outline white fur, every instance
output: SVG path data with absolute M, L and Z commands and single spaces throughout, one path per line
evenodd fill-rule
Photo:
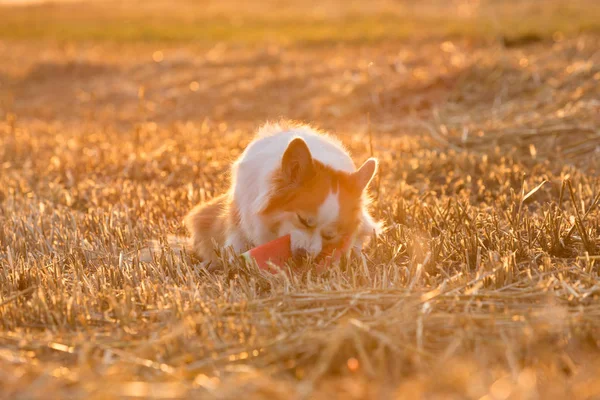
M 300 249 L 307 251 L 310 256 L 315 257 L 320 254 L 323 246 L 323 241 L 322 234 L 329 232 L 329 227 L 338 220 L 340 210 L 339 197 L 338 193 L 330 193 L 319 209 L 316 221 L 314 221 L 314 228 L 309 230 L 303 229 L 298 229 L 294 224 L 289 221 L 296 217 L 292 214 L 287 218 L 283 218 L 283 222 L 280 227 L 277 236 L 281 236 L 288 233 L 291 235 L 291 249 L 293 253 Z
M 297 250 L 302 249 L 306 251 L 311 257 L 315 257 L 321 252 L 323 244 L 322 238 L 318 232 L 313 231 L 313 232 L 302 230 L 296 228 L 292 228 L 288 231 L 291 236 L 291 249 L 293 254 L 295 254 Z
M 296 137 L 301 137 L 306 143 L 313 158 L 335 169 L 350 173 L 356 171 L 355 165 L 347 151 L 338 140 L 318 132 L 307 126 L 300 126 L 286 129 L 277 124 L 268 124 L 259 130 L 256 138 L 249 145 L 232 167 L 232 196 L 239 210 L 241 234 L 227 241 L 235 250 L 240 251 L 243 245 L 260 245 L 276 238 L 279 233 L 286 232 L 291 234 L 292 250 L 303 248 L 313 255 L 317 255 L 322 249 L 321 229 L 317 229 L 310 235 L 301 230 L 295 229 L 291 222 L 283 223 L 278 233 L 271 232 L 261 219 L 260 214 L 267 205 L 271 195 L 270 177 L 281 165 L 282 157 L 289 143 Z M 337 194 L 332 193 L 320 208 L 318 226 L 323 227 L 335 220 L 339 214 L 339 200 Z M 363 230 L 378 229 L 376 225 L 366 210 L 363 210 Z
M 319 225 L 326 225 L 330 224 L 338 220 L 340 210 L 339 197 L 338 193 L 331 192 L 320 207 L 318 211 L 318 221 Z

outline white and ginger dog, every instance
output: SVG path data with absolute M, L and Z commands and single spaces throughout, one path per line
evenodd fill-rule
M 307 257 L 318 258 L 324 246 L 336 245 L 350 241 L 350 250 L 360 251 L 372 235 L 380 232 L 380 224 L 374 220 L 367 209 L 369 202 L 367 188 L 377 170 L 378 164 L 376 158 L 369 158 L 358 170 L 347 151 L 338 140 L 306 125 L 281 123 L 264 125 L 250 144 L 232 166 L 230 188 L 228 192 L 192 209 L 185 219 L 185 225 L 191 233 L 189 248 L 204 261 L 214 261 L 216 256 L 213 245 L 213 239 L 219 247 L 229 248 L 236 254 L 288 234 L 290 234 L 293 257 Z

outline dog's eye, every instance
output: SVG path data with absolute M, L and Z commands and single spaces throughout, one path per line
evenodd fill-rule
M 309 220 L 302 217 L 298 214 L 297 213 L 298 220 L 301 221 L 299 222 L 305 226 L 305 227 L 310 228 L 312 227 L 312 221 Z
M 321 235 L 323 239 L 329 241 L 329 240 L 333 240 L 337 235 L 334 233 L 322 233 Z

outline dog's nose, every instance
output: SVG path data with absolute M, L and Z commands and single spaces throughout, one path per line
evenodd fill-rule
M 306 249 L 300 248 L 298 249 L 296 249 L 293 253 L 294 258 L 299 259 L 307 258 L 309 254 L 309 253 Z

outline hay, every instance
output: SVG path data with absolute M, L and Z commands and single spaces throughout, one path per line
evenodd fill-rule
M 599 67 L 596 37 L 584 36 L 551 44 L 539 43 L 525 49 L 432 41 L 340 49 L 333 58 L 330 49 L 279 48 L 265 62 L 259 50 L 238 49 L 193 53 L 178 47 L 163 49 L 169 70 L 151 60 L 149 47 L 71 48 L 85 66 L 106 57 L 114 74 L 93 68 L 74 79 L 62 69 L 64 49 L 48 45 L 46 56 L 58 66 L 47 77 L 7 74 L 7 86 L 16 96 L 0 127 L 4 145 L 0 150 L 0 349 L 1 393 L 10 398 L 44 398 L 50 393 L 63 398 L 357 398 L 565 398 L 585 398 L 597 392 L 599 305 L 598 267 L 600 248 L 597 108 Z M 261 118 L 276 118 L 280 113 L 335 129 L 359 160 L 373 153 L 381 159 L 381 175 L 377 182 L 375 212 L 390 228 L 358 259 L 350 259 L 318 278 L 309 270 L 274 277 L 242 264 L 225 263 L 219 271 L 208 271 L 168 239 L 185 234 L 180 219 L 195 204 L 225 190 L 228 162 L 240 153 Z M 0 55 L 19 54 L 24 70 L 38 62 L 35 44 L 12 43 L 0 49 Z M 77 87 L 85 87 L 96 96 L 74 108 Z M 140 257 L 139 251 L 156 239 L 158 250 L 151 259 Z M 190 92 L 189 81 L 201 81 L 210 87 Z M 405 76 L 388 63 L 400 62 L 412 71 Z M 130 77 L 146 87 L 142 97 Z M 264 73 L 274 62 L 279 73 Z

